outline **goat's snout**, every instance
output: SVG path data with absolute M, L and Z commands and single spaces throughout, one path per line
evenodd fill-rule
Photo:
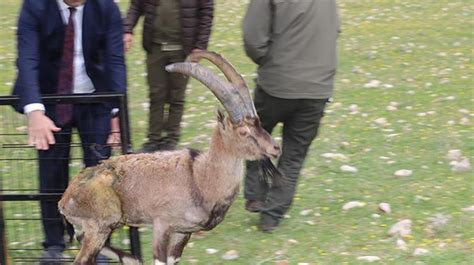
M 279 145 L 277 144 L 274 145 L 268 148 L 267 153 L 273 157 L 273 158 L 277 158 L 281 153 L 281 149 Z

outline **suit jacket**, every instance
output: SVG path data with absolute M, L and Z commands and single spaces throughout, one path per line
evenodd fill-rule
M 20 96 L 20 102 L 15 108 L 22 113 L 25 105 L 32 103 L 41 103 L 40 94 L 55 94 L 57 90 L 59 70 L 65 33 L 65 27 L 56 0 L 24 0 L 19 19 L 17 32 L 18 42 L 18 57 L 17 61 L 18 73 L 17 79 L 12 94 Z M 96 92 L 109 92 L 126 93 L 126 73 L 124 55 L 122 22 L 120 12 L 113 0 L 87 0 L 84 7 L 82 34 L 82 45 L 86 71 L 94 86 Z

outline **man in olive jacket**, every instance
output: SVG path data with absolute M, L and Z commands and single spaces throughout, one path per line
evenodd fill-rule
M 186 56 L 194 50 L 206 50 L 211 32 L 214 5 L 213 0 L 132 0 L 124 22 L 124 41 L 126 50 L 130 49 L 133 37 L 133 29 L 142 15 L 144 15 L 143 40 L 143 46 L 147 55 L 146 61 L 147 65 L 150 105 L 148 140 L 142 147 L 140 152 L 153 152 L 159 150 L 171 150 L 175 148 L 180 136 L 180 124 L 183 113 L 186 87 L 188 79 L 177 73 L 169 73 L 165 71 L 165 66 L 172 63 L 184 61 Z
M 261 212 L 260 226 L 263 231 L 270 232 L 278 226 L 281 219 L 291 205 L 300 172 L 310 144 L 316 136 L 326 103 L 332 94 L 337 61 L 336 45 L 339 29 L 339 21 L 336 0 L 251 0 L 243 24 L 243 35 L 246 54 L 258 65 L 258 76 L 254 102 L 264 129 L 271 133 L 277 123 L 283 122 L 282 153 L 277 166 L 286 176 L 288 180 L 284 185 L 268 187 L 259 178 L 258 162 L 248 162 L 245 186 L 246 209 L 252 212 Z

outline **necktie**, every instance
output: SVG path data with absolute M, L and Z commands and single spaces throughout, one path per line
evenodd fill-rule
M 74 48 L 74 37 L 75 33 L 74 28 L 74 16 L 76 9 L 71 7 L 69 7 L 70 15 L 68 20 L 68 24 L 66 25 L 64 42 L 59 74 L 57 94 L 59 95 L 70 94 L 73 92 L 73 70 Z M 56 107 L 56 114 L 60 125 L 65 125 L 71 120 L 72 116 L 72 104 L 58 104 Z

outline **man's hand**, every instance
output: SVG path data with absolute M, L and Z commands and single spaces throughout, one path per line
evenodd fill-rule
M 107 143 L 109 145 L 113 147 L 111 148 L 120 148 L 121 138 L 120 132 L 119 119 L 118 117 L 114 117 L 111 121 L 111 132 L 108 138 Z
M 133 40 L 133 34 L 129 33 L 125 33 L 123 38 L 124 44 L 125 52 L 127 52 L 131 49 Z
M 55 144 L 55 140 L 53 132 L 60 132 L 61 128 L 56 127 L 52 120 L 45 115 L 43 111 L 33 111 L 27 114 L 28 122 L 28 145 L 33 146 L 38 150 L 48 150 L 50 145 Z

